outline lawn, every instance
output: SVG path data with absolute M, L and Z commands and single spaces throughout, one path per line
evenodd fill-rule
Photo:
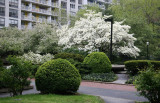
M 33 94 L 29 95 L 25 95 L 13 97 L 0 98 L 0 103 L 104 103 L 104 102 L 100 97 L 88 95 L 82 95 L 84 94 L 76 95 L 53 95 L 55 94 L 51 95 L 53 94 L 46 95 L 36 94 Z

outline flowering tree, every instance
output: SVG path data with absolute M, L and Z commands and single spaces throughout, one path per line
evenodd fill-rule
M 23 44 L 24 40 L 24 36 L 21 30 L 16 29 L 18 28 L 13 28 L 10 27 L 2 29 L 0 31 L 0 56 L 5 56 L 9 55 L 22 54 L 24 53 L 24 42 Z
M 45 24 L 36 24 L 33 29 L 24 31 L 26 43 L 24 44 L 26 45 L 25 48 L 26 51 L 31 51 L 35 53 L 39 53 L 43 54 L 48 53 L 53 53 L 57 52 L 57 47 L 58 39 L 56 33 L 56 26 L 52 27 L 53 26 L 43 23 Z
M 64 27 L 63 25 L 61 29 L 57 30 L 57 34 L 59 38 L 59 40 L 58 44 L 64 46 L 64 48 L 77 47 L 82 50 L 89 51 L 87 52 L 100 51 L 98 50 L 102 51 L 105 49 L 109 48 L 110 40 L 110 35 L 111 25 L 109 22 L 105 22 L 104 20 L 112 16 L 102 16 L 102 14 L 101 12 L 97 13 L 94 12 L 89 10 L 88 13 L 83 14 L 86 16 L 84 18 L 80 18 L 80 20 L 75 22 L 75 26 L 70 28 L 66 25 Z M 134 45 L 135 40 L 136 42 L 136 38 L 132 36 L 134 35 L 128 33 L 130 28 L 130 26 L 126 25 L 122 25 L 123 22 L 116 22 L 115 20 L 113 27 L 113 50 L 115 53 L 119 53 L 133 57 L 135 57 L 139 55 L 140 50 L 135 46 Z

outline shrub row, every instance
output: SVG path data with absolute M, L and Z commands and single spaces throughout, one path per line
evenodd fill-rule
M 135 75 L 141 70 L 148 68 L 149 65 L 153 65 L 153 68 L 156 70 L 160 70 L 160 61 L 145 60 L 129 60 L 131 61 L 127 61 L 123 64 L 125 64 L 125 68 L 127 69 L 128 73 L 132 74 L 130 75 Z
M 57 58 L 66 59 L 72 59 L 76 60 L 80 62 L 83 62 L 84 58 L 83 56 L 79 54 L 65 53 L 60 53 L 56 54 L 54 58 L 57 59 Z

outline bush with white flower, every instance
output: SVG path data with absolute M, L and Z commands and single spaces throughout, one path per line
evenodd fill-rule
M 48 53 L 49 54 L 44 55 L 36 54 L 32 52 L 28 52 L 30 53 L 25 54 L 22 56 L 20 56 L 20 58 L 26 60 L 26 61 L 30 61 L 33 63 L 31 64 L 36 64 L 40 65 L 43 64 L 43 63 L 48 61 L 54 58 L 54 56 Z
M 57 29 L 57 34 L 59 38 L 58 44 L 64 46 L 64 48 L 78 47 L 79 49 L 84 50 L 89 52 L 98 51 L 108 50 L 110 44 L 111 26 L 110 22 L 106 22 L 103 20 L 111 17 L 111 15 L 109 16 L 104 15 L 104 17 L 101 12 L 97 13 L 93 11 L 88 10 L 88 12 L 84 14 L 85 16 L 84 18 L 80 18 L 80 20 L 75 22 L 75 23 L 74 27 L 69 28 L 69 26 L 67 25 L 62 26 L 58 31 Z M 132 36 L 135 34 L 129 34 L 129 32 L 130 26 L 126 25 L 121 25 L 124 23 L 122 22 L 118 22 L 114 21 L 113 28 L 113 40 L 112 38 L 113 44 L 113 51 L 116 53 L 130 56 L 131 57 L 135 57 L 139 55 L 140 50 L 135 46 L 134 45 L 135 40 L 136 42 L 136 38 Z
M 57 48 L 58 38 L 56 34 L 56 26 L 52 27 L 54 26 L 49 25 L 44 23 L 44 24 L 37 23 L 34 27 L 33 29 L 24 31 L 25 37 L 26 35 L 25 40 L 26 40 L 25 43 L 25 51 L 31 51 L 35 53 L 45 54 L 46 53 L 57 53 L 58 49 Z
M 24 35 L 21 30 L 17 29 L 19 28 L 15 28 L 7 27 L 9 28 L 4 28 L 0 30 L 0 56 L 14 55 L 19 54 L 23 54 L 24 52 L 24 43 L 23 43 L 25 39 L 24 40 Z

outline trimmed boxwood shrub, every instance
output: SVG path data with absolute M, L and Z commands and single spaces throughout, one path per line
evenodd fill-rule
M 81 77 L 78 71 L 75 67 L 75 66 L 71 64 L 71 63 L 64 59 L 55 59 L 57 60 L 52 60 L 45 63 L 39 67 L 37 72 L 36 73 L 35 80 L 36 78 L 36 84 L 37 90 L 42 91 L 40 92 L 44 94 L 53 93 L 61 93 L 59 94 L 68 93 L 73 93 L 77 91 L 79 87 L 81 79 Z
M 111 63 L 109 59 L 106 55 L 105 53 L 101 52 L 92 52 L 92 53 L 86 56 L 83 62 L 83 63 L 88 65 L 92 70 L 92 73 L 106 73 L 111 72 L 111 67 L 112 69 L 111 64 Z
M 149 66 L 149 64 L 153 65 L 153 68 L 157 69 L 155 70 L 160 70 L 160 61 L 145 60 L 129 60 L 131 61 L 127 61 L 123 64 L 125 64 L 125 67 L 130 75 L 135 75 L 139 72 L 138 71 L 145 69 Z
M 54 58 L 57 59 L 57 58 L 66 59 L 72 59 L 76 60 L 80 62 L 83 62 L 84 58 L 83 56 L 79 54 L 65 53 L 60 53 L 56 54 Z

